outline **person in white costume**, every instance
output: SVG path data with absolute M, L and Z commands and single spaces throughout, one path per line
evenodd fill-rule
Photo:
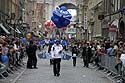
M 53 61 L 53 70 L 54 76 L 59 76 L 60 74 L 60 66 L 61 58 L 61 54 L 63 49 L 62 45 L 61 45 L 59 40 L 58 39 L 54 45 L 53 45 L 51 49 L 51 53 Z

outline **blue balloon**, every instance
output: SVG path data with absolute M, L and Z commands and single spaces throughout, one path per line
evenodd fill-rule
M 58 18 L 59 16 L 59 18 L 62 17 L 62 13 L 61 15 L 60 11 L 56 10 L 53 12 L 53 16 Z
M 63 22 L 63 27 L 65 27 L 70 24 L 70 21 L 66 20 Z
M 59 19 L 53 16 L 52 15 L 51 19 L 54 23 L 54 24 L 58 23 Z
M 26 38 L 22 38 L 22 43 L 26 43 L 27 41 L 27 39 Z
M 61 6 L 60 9 L 60 10 L 67 11 L 67 8 L 65 6 Z
M 59 21 L 57 24 L 56 22 L 56 27 L 61 28 L 63 27 L 61 23 Z
M 8 57 L 9 56 L 5 55 L 3 56 L 2 57 L 2 63 L 4 63 L 8 61 Z
M 70 20 L 72 17 L 72 15 L 68 13 L 69 14 L 63 15 L 63 18 Z
M 60 7 L 62 8 L 58 8 L 53 12 L 53 16 L 51 18 L 52 22 L 53 21 L 57 28 L 60 28 L 65 27 L 70 24 L 70 20 L 72 17 L 70 13 L 68 12 L 66 7 L 64 6 Z
M 61 28 L 63 27 L 61 23 L 59 22 L 61 22 L 57 17 L 56 19 L 53 15 L 53 17 L 51 17 L 51 19 L 54 23 L 56 26 L 56 27 Z

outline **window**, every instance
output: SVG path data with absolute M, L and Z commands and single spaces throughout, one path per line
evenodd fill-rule
M 119 11 L 120 7 L 121 0 L 117 0 L 118 2 L 117 1 L 118 6 L 117 8 Z
M 113 11 L 112 9 L 113 13 L 115 10 L 115 1 L 117 0 L 113 0 L 112 3 L 112 7 Z
M 111 2 L 112 7 L 112 11 L 115 12 L 119 10 L 120 8 L 120 6 L 121 0 L 112 0 L 112 4 Z
M 114 3 L 115 7 L 114 5 L 115 10 L 113 11 L 117 11 L 118 9 L 117 10 L 118 6 L 118 0 L 115 0 L 115 5 Z
M 1 12 L 2 4 L 2 0 L 0 0 L 0 10 Z
M 121 3 L 120 7 L 123 8 L 125 5 L 125 0 L 121 0 L 121 2 L 119 3 Z
M 107 11 L 107 7 L 106 2 L 108 1 L 104 0 L 104 11 L 106 15 Z

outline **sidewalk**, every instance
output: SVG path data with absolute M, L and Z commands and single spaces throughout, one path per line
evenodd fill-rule
M 16 83 L 13 81 L 15 81 L 18 76 L 19 78 L 19 74 L 20 76 L 22 72 L 23 73 L 26 69 L 25 66 L 26 68 L 26 63 L 27 59 L 25 58 L 23 61 L 24 66 L 23 64 L 22 66 L 17 68 L 17 70 L 13 71 L 15 73 L 13 74 L 10 73 L 9 76 L 8 75 L 6 79 L 0 79 L 0 83 Z

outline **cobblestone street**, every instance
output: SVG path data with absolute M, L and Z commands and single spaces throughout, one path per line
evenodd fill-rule
M 39 59 L 38 62 L 38 69 L 27 69 L 22 76 L 18 79 L 16 83 L 114 83 L 112 82 L 100 73 L 94 69 L 90 68 L 84 68 L 82 64 L 82 61 L 79 57 L 77 60 L 77 66 L 75 67 L 72 66 L 72 60 L 67 61 L 63 60 L 61 62 L 61 73 L 60 77 L 56 77 L 53 75 L 52 66 L 49 65 L 49 60 L 43 59 Z

